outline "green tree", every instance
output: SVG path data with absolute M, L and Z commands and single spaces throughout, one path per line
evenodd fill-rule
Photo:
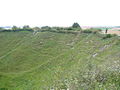
M 30 29 L 30 26 L 29 25 L 25 25 L 24 24 L 23 29 Z
M 46 30 L 51 30 L 51 27 L 47 26 L 43 26 L 43 27 L 40 28 Z
M 13 26 L 12 29 L 13 30 L 17 30 L 20 29 L 16 26 Z
M 77 23 L 75 23 L 71 26 L 74 28 L 81 28 L 79 24 Z

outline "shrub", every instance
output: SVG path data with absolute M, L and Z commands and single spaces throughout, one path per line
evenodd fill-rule
M 105 39 L 113 37 L 115 35 L 108 34 L 102 38 Z
M 84 30 L 83 33 L 92 33 L 92 31 L 90 30 Z
M 0 88 L 0 90 L 9 90 L 6 88 Z
M 67 30 L 74 30 L 72 29 L 74 28 L 71 27 L 67 28 Z

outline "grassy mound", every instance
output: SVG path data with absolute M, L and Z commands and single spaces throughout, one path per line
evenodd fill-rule
M 35 33 L 26 31 L 22 32 L 1 32 L 0 35 L 0 90 L 53 90 L 68 90 L 66 89 L 73 90 L 116 90 L 120 89 L 120 54 L 120 38 L 116 36 L 107 39 L 103 39 L 101 35 L 100 34 L 86 33 L 73 34 L 71 33 L 65 33 L 43 32 L 39 32 Z

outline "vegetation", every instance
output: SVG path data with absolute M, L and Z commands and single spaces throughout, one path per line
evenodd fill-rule
M 44 26 L 42 27 L 41 28 L 41 29 L 46 30 L 50 30 L 52 28 L 48 26 Z
M 16 30 L 21 29 L 16 26 L 14 26 L 13 25 L 12 30 Z
M 25 25 L 24 24 L 23 29 L 32 29 L 28 26 L 30 25 Z
M 85 30 L 81 32 L 85 33 L 92 33 L 92 31 L 90 30 Z
M 1 28 L 0 26 L 0 30 L 3 30 L 2 26 Z
M 112 35 L 113 34 L 107 34 L 102 38 L 105 39 L 110 38 L 117 35 L 114 34 Z
M 75 23 L 71 26 L 74 28 L 81 28 L 79 24 L 77 23 Z
M 55 28 L 47 31 L 44 30 L 40 32 L 30 32 L 26 30 L 23 32 L 24 31 L 14 32 L 0 32 L 0 86 L 0 90 L 68 90 L 66 89 L 73 90 L 119 90 L 120 88 L 120 51 L 120 37 L 116 36 L 114 36 L 110 37 L 109 35 L 95 34 L 93 32 L 96 30 L 90 29 L 92 33 L 89 33 L 85 31 L 84 30 L 82 34 L 81 31 L 71 30 L 67 30 L 64 28 L 60 28 L 63 30 L 56 30 Z M 40 28 L 36 28 L 33 30 L 41 30 Z M 106 36 L 106 37 L 110 39 L 104 39 L 102 38 Z M 58 32 L 56 33 L 53 32 Z
M 89 28 L 91 29 L 86 29 L 81 32 L 86 33 L 94 33 L 94 34 L 102 32 L 101 31 L 101 29 L 93 28 Z

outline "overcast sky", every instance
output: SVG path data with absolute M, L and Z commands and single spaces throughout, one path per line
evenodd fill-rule
M 69 26 L 73 24 L 73 22 L 77 22 L 82 26 L 99 26 L 116 25 L 120 25 L 120 0 L 0 0 L 0 26 L 6 26 L 11 25 L 9 26 L 15 25 L 20 26 L 24 25 L 37 26 L 46 26 L 44 25 L 53 26 Z

